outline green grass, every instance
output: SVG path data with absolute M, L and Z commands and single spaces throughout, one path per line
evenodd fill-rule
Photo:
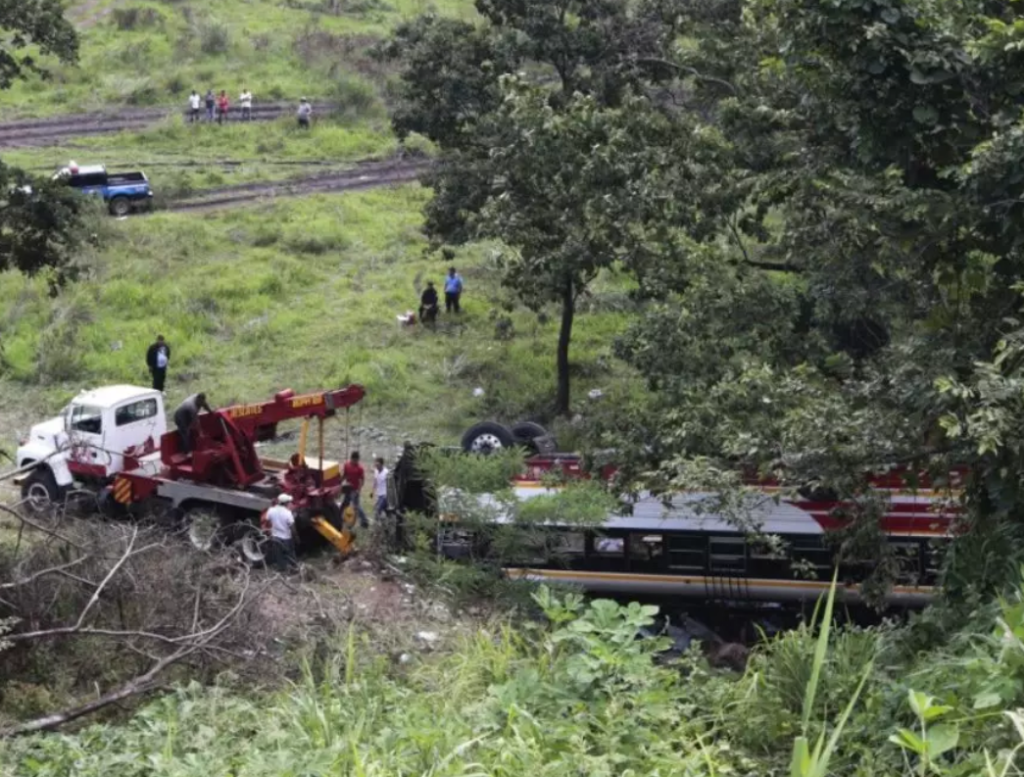
M 215 3 L 138 0 L 127 0 L 97 24 L 82 31 L 81 66 L 53 66 L 51 80 L 30 79 L 2 94 L 6 116 L 38 116 L 96 110 L 115 105 L 164 105 L 183 109 L 189 90 L 226 89 L 234 98 L 247 85 L 258 100 L 297 100 L 303 93 L 312 98 L 345 100 L 353 91 L 380 84 L 387 75 L 366 54 L 366 49 L 389 32 L 402 19 L 429 12 L 470 17 L 473 13 L 471 0 L 339 0 L 337 13 L 330 12 L 331 0 L 219 0 Z M 142 10 L 130 29 L 119 28 L 118 18 L 133 7 Z
M 399 441 L 408 434 L 435 441 L 455 438 L 468 424 L 489 416 L 512 420 L 546 405 L 553 393 L 557 315 L 543 321 L 523 310 L 512 315 L 515 333 L 510 340 L 497 339 L 494 318 L 504 300 L 489 245 L 466 248 L 456 260 L 466 281 L 465 312 L 456 324 L 443 319 L 437 331 L 399 329 L 395 315 L 415 307 L 425 279 L 441 280 L 446 264 L 424 256 L 420 210 L 428 194 L 415 185 L 386 190 L 318 197 L 204 215 L 163 213 L 109 224 L 112 235 L 102 253 L 90 260 L 89 276 L 51 300 L 44 281 L 9 272 L 0 276 L 0 340 L 3 344 L 4 376 L 0 381 L 0 422 L 9 434 L 58 407 L 71 394 L 87 385 L 146 381 L 143 351 L 159 331 L 174 347 L 168 402 L 203 388 L 217 404 L 261 399 L 286 386 L 309 391 L 359 381 L 369 390 L 364 417 Z M 625 320 L 621 313 L 601 310 L 602 288 L 614 297 L 617 279 L 609 278 L 596 285 L 596 310 L 580 317 L 572 352 L 578 368 L 577 396 L 596 384 L 607 390 L 624 379 L 612 371 L 609 347 Z M 484 397 L 473 397 L 476 386 L 484 389 Z
M 81 164 L 104 164 L 111 170 L 145 170 L 158 196 L 175 198 L 206 189 L 241 183 L 303 177 L 345 167 L 357 160 L 388 157 L 397 150 L 397 142 L 390 133 L 383 118 L 373 123 L 340 123 L 331 120 L 318 123 L 312 132 L 299 131 L 290 119 L 249 124 L 235 123 L 221 127 L 205 125 L 191 126 L 176 117 L 148 130 L 85 138 L 63 146 L 11 150 L 2 154 L 4 163 L 46 175 L 74 160 Z

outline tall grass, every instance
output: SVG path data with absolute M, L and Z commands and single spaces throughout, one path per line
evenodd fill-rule
M 286 386 L 306 391 L 360 381 L 369 391 L 363 409 L 351 411 L 350 428 L 374 426 L 389 433 L 389 440 L 353 436 L 351 442 L 391 455 L 383 445 L 400 444 L 405 436 L 441 442 L 455 440 L 469 424 L 486 417 L 514 420 L 553 391 L 555 323 L 542 323 L 525 311 L 517 313 L 517 336 L 510 340 L 496 340 L 489 316 L 500 294 L 483 246 L 465 249 L 457 260 L 467 284 L 465 311 L 458 320 L 443 319 L 435 332 L 399 328 L 395 315 L 416 306 L 426 278 L 440 279 L 447 265 L 424 255 L 420 209 L 427 194 L 415 185 L 389 190 L 313 198 L 203 215 L 160 214 L 116 223 L 108 247 L 93 260 L 89 276 L 51 300 L 43 282 L 11 273 L 0 275 L 0 340 L 3 344 L 3 377 L 0 381 L 0 421 L 7 410 L 42 418 L 84 386 L 147 380 L 143 352 L 157 332 L 165 335 L 173 347 L 168 403 L 202 387 L 217 404 L 256 400 Z M 608 353 L 611 337 L 624 321 L 615 313 L 581 317 L 573 357 L 584 366 Z M 328 439 L 337 452 L 344 427 L 343 418 Z M 449 369 L 452 358 L 461 361 L 458 375 Z M 8 416 L 4 429 L 20 428 Z

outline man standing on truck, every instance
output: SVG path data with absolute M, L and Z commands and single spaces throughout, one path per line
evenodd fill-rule
M 349 492 L 347 500 L 356 510 L 361 528 L 366 528 L 369 524 L 365 513 L 360 504 L 360 494 L 365 481 L 365 472 L 360 462 L 360 455 L 358 451 L 352 451 L 349 461 L 345 463 L 343 470 L 343 477 L 349 488 Z
M 446 312 L 449 313 L 453 312 L 457 314 L 460 313 L 460 299 L 463 288 L 463 283 L 461 278 L 457 273 L 455 267 L 451 267 L 445 282 L 445 292 Z
M 193 90 L 189 98 L 189 123 L 197 123 L 200 119 L 200 115 L 201 99 L 197 92 Z
M 282 493 L 277 498 L 277 503 L 267 511 L 266 518 L 270 531 L 269 561 L 272 566 L 280 571 L 289 571 L 295 567 L 295 520 L 294 515 L 288 506 L 292 501 L 292 496 Z
M 300 100 L 300 104 L 297 112 L 298 126 L 302 129 L 309 129 L 312 115 L 312 108 L 306 97 L 302 97 Z
M 156 341 L 147 349 L 146 362 L 152 377 L 152 384 L 154 389 L 163 392 L 165 384 L 166 372 L 170 354 L 170 348 L 162 334 L 157 336 Z
M 252 93 L 246 88 L 244 88 L 240 96 L 241 118 L 244 121 L 251 121 L 252 102 L 253 98 Z
M 201 410 L 211 413 L 213 412 L 207 403 L 205 393 L 198 393 L 188 397 L 174 412 L 173 419 L 181 438 L 183 453 L 190 453 L 192 449 L 192 428 Z

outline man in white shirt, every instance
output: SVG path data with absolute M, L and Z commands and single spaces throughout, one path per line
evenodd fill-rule
M 269 559 L 272 566 L 281 571 L 287 571 L 295 567 L 295 545 L 294 541 L 295 525 L 294 515 L 288 506 L 292 501 L 292 496 L 283 493 L 277 497 L 277 503 L 267 511 L 266 518 L 271 535 Z
M 385 466 L 383 458 L 378 456 L 375 460 L 374 483 L 372 497 L 374 505 L 374 512 L 375 520 L 379 520 L 385 517 L 388 505 L 388 487 L 389 469 Z
M 193 90 L 189 98 L 189 123 L 197 123 L 200 119 L 200 115 L 201 99 L 197 92 Z
M 246 87 L 241 94 L 239 100 L 241 111 L 243 121 L 251 121 L 251 113 L 253 97 L 251 92 Z

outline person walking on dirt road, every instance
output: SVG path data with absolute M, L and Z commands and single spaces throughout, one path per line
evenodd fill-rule
M 146 363 L 152 377 L 152 383 L 153 389 L 163 392 L 165 384 L 167 368 L 171 350 L 163 335 L 158 335 L 155 342 L 149 346 L 146 356 Z
M 360 499 L 361 490 L 365 482 L 365 471 L 360 462 L 360 455 L 358 451 L 352 451 L 349 461 L 345 463 L 343 470 L 343 477 L 349 488 L 349 494 L 347 500 L 356 510 L 361 528 L 365 528 L 369 526 L 366 514 L 361 506 Z
M 207 116 L 207 121 L 211 123 L 214 121 L 214 115 L 216 100 L 212 89 L 209 88 L 204 98 Z
M 270 534 L 269 559 L 269 564 L 280 571 L 289 571 L 295 567 L 295 516 L 288 506 L 292 501 L 292 496 L 282 493 L 277 498 L 277 503 L 266 512 L 266 521 L 269 525 Z
M 174 422 L 180 435 L 183 453 L 190 453 L 192 449 L 192 428 L 196 421 L 201 410 L 211 413 L 213 412 L 207 403 L 205 393 L 198 393 L 188 397 L 175 411 L 173 415 Z
M 193 89 L 189 98 L 189 123 L 197 123 L 200 119 L 201 98 L 198 93 Z
M 240 96 L 239 100 L 241 111 L 241 119 L 244 121 L 251 121 L 251 116 L 253 96 L 251 92 L 246 88 L 244 88 Z
M 297 113 L 298 126 L 302 129 L 309 129 L 312 115 L 312 107 L 306 98 L 302 96 Z
M 228 117 L 230 103 L 226 91 L 222 90 L 217 99 L 217 122 L 219 125 L 224 123 L 224 122 Z
M 446 312 L 450 313 L 453 312 L 457 314 L 461 312 L 460 307 L 460 299 L 463 288 L 463 282 L 461 278 L 457 273 L 456 268 L 451 267 L 445 282 L 445 294 Z

